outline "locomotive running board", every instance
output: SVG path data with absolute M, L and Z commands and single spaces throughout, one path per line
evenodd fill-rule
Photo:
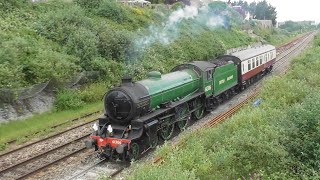
M 195 98 L 200 96 L 205 94 L 203 93 L 205 92 L 199 92 L 197 93 L 196 93 L 188 98 L 184 100 L 176 102 L 173 102 L 170 106 L 165 108 L 159 109 L 143 117 L 136 120 L 133 120 L 141 123 L 143 123 L 147 122 L 151 119 L 171 109 L 188 101 Z

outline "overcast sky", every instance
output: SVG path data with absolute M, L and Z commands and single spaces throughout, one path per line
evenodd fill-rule
M 304 0 L 300 1 L 296 0 L 267 0 L 270 4 L 276 7 L 278 14 L 278 19 L 277 19 L 279 22 L 289 20 L 299 21 L 306 20 L 314 20 L 318 22 L 320 22 L 320 1 L 318 0 Z M 259 2 L 259 0 L 245 0 L 248 2 L 252 2 L 254 1 Z

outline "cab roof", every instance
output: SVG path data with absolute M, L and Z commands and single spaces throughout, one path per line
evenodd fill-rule
M 194 66 L 195 66 L 201 70 L 202 71 L 207 71 L 208 69 L 212 69 L 216 67 L 217 65 L 214 64 L 210 62 L 206 61 L 194 61 L 190 63 L 187 63 Z

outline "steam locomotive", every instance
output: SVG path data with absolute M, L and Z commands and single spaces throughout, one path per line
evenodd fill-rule
M 148 78 L 141 81 L 133 82 L 131 77 L 123 77 L 121 85 L 110 90 L 104 97 L 104 103 L 105 113 L 93 127 L 94 132 L 90 140 L 85 142 L 88 148 L 95 148 L 100 158 L 119 159 L 126 161 L 130 161 L 139 157 L 142 152 L 157 145 L 159 138 L 166 140 L 171 138 L 176 127 L 181 131 L 185 129 L 190 123 L 191 119 L 201 119 L 206 112 L 213 110 L 223 102 L 229 99 L 237 93 L 245 89 L 250 85 L 271 71 L 276 58 L 276 48 L 271 45 L 262 45 L 262 46 L 250 48 L 222 56 L 212 61 L 196 61 L 180 65 L 172 69 L 171 73 L 165 74 L 155 71 L 148 73 Z

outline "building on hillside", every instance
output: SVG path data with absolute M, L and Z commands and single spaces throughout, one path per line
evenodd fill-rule
M 272 20 L 264 20 L 252 19 L 252 21 L 256 22 L 259 27 L 268 29 L 272 29 L 273 27 Z
M 232 6 L 232 8 L 236 11 L 241 15 L 242 15 L 243 18 L 246 18 L 247 14 L 246 11 L 241 7 L 243 6 Z
M 316 22 L 314 21 L 297 21 L 297 23 L 304 25 L 316 25 Z

